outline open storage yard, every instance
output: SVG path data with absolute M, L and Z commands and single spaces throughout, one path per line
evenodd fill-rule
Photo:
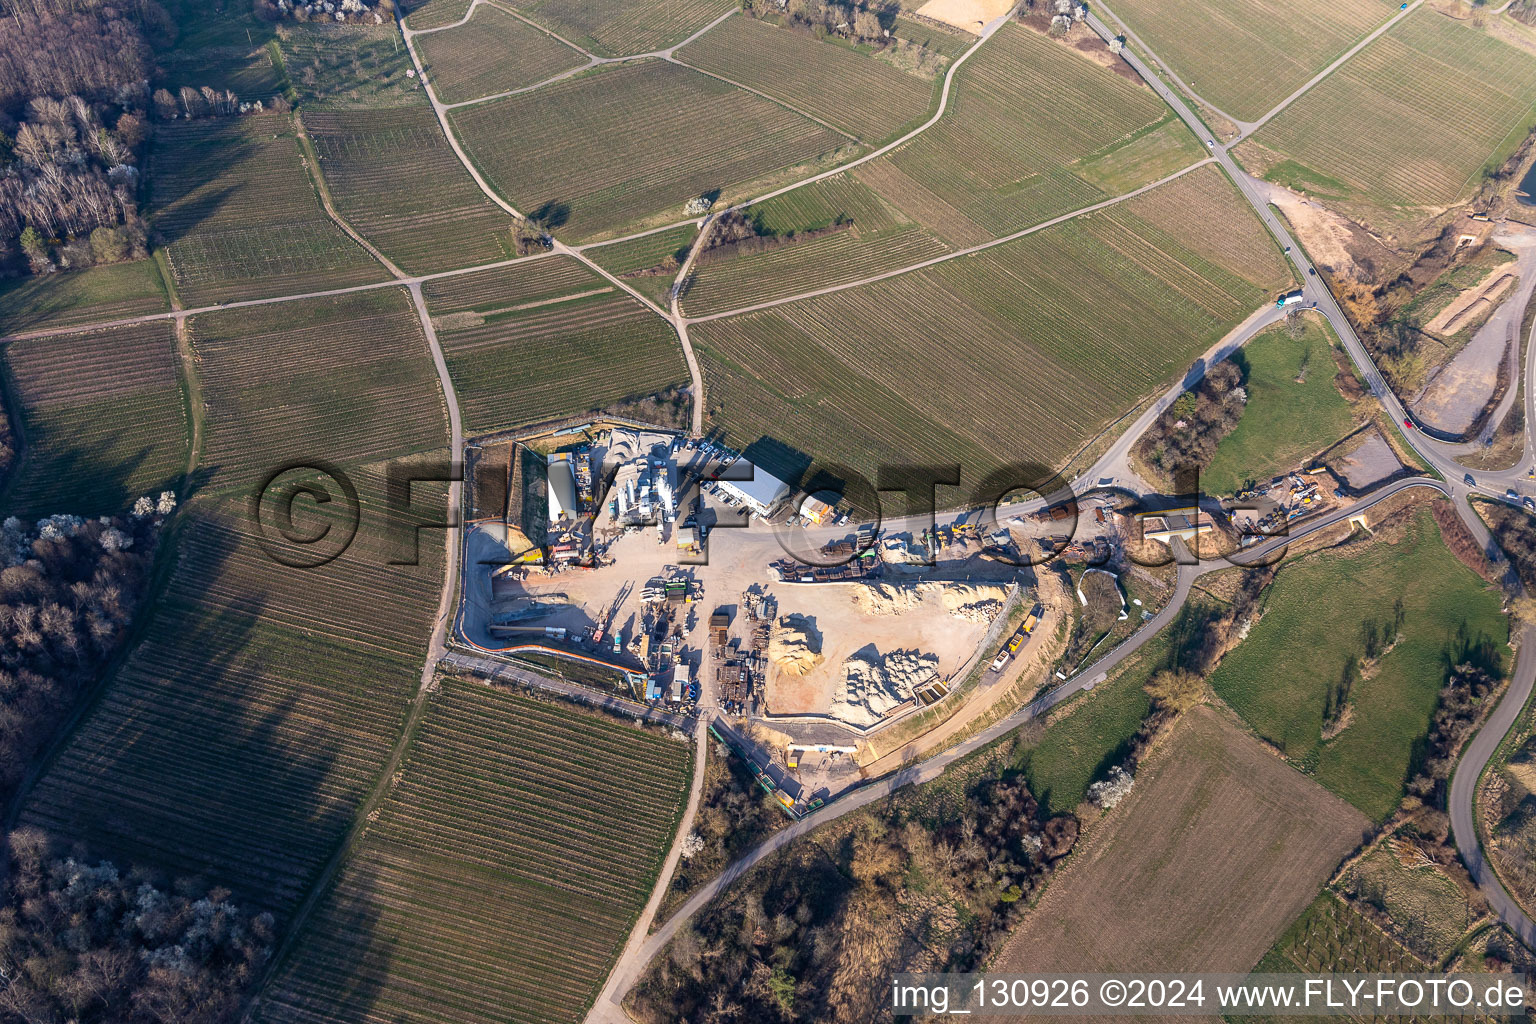
M 52 514 L 117 514 L 126 512 L 136 497 L 173 485 L 187 466 L 188 426 L 172 327 L 167 321 L 12 343 L 4 348 L 5 368 L 21 407 L 12 411 L 21 421 L 27 442 L 18 466 L 11 471 L 4 499 L 4 514 L 33 519 Z
M 152 172 L 154 229 L 163 236 L 177 291 L 188 306 L 293 293 L 315 288 L 317 280 L 332 288 L 386 279 L 386 271 L 326 216 L 302 163 L 300 149 L 288 115 L 269 114 L 230 119 L 211 119 L 160 125 Z
M 643 217 L 664 212 L 680 218 L 685 202 L 704 193 L 723 189 L 729 200 L 744 185 L 778 169 L 802 163 L 849 143 L 848 139 L 785 107 L 695 71 L 659 60 L 605 66 L 533 92 L 454 110 L 449 117 L 467 152 L 494 187 L 517 208 L 529 212 L 566 237 L 587 238 L 614 230 Z
M 889 201 L 942 238 L 957 245 L 975 244 L 1104 198 L 1107 193 L 1074 171 L 1161 125 L 1168 112 L 1154 94 L 1069 49 L 1016 24 L 1006 24 L 959 69 L 947 112 L 931 129 L 891 153 L 858 168 L 855 173 Z M 1188 142 L 1171 166 L 1149 160 L 1137 185 L 1144 184 L 1199 159 L 1199 148 L 1185 128 L 1175 128 Z
M 439 98 L 446 103 L 459 103 L 530 86 L 587 62 L 584 55 L 545 32 L 496 7 L 483 3 L 465 24 L 419 37 L 412 43 L 421 54 L 428 79 Z
M 666 321 L 571 257 L 553 256 L 494 270 L 436 280 L 426 286 L 425 293 L 469 429 L 483 431 L 583 412 L 662 391 L 689 379 L 676 334 Z
M 991 966 L 996 971 L 1246 971 L 1308 903 L 1342 857 L 1357 845 L 1367 821 L 1358 811 L 1295 772 L 1218 712 L 1201 707 L 1189 713 L 1143 765 L 1131 794 L 1100 822 Z
M 1509 633 L 1499 597 L 1448 550 L 1428 509 L 1418 509 L 1376 527 L 1389 535 L 1287 561 L 1266 594 L 1263 616 L 1211 676 L 1212 688 L 1295 765 L 1378 821 L 1398 806 L 1417 746 L 1426 733 L 1445 680 L 1447 657 L 1455 664 L 1467 655 L 1460 647 L 1484 637 L 1501 648 Z M 1352 655 L 1362 662 L 1365 630 L 1374 625 L 1387 644 L 1375 665 L 1351 686 L 1349 717 L 1331 738 L 1323 739 L 1325 702 Z M 1401 597 L 1404 615 L 1394 643 L 1394 602 Z
M 381 811 L 257 1009 L 257 1021 L 289 1023 L 432 1019 L 439 1022 L 573 1022 L 581 1020 L 650 892 L 682 811 L 690 770 L 689 748 L 677 741 L 565 705 L 534 700 L 448 677 L 433 697 L 405 763 Z
M 512 218 L 485 197 L 452 152 L 430 108 L 423 102 L 399 109 L 306 113 L 302 121 L 311 138 L 334 205 L 354 230 L 409 273 L 426 273 L 512 257 Z
M 747 15 L 729 19 L 679 51 L 678 58 L 691 66 L 758 90 L 868 142 L 878 143 L 928 112 L 935 90 L 935 83 L 900 70 L 866 52 L 836 41 L 821 41 L 809 32 L 777 27 Z
M 959 462 L 972 482 L 1008 459 L 1058 465 L 1130 406 L 1166 384 L 1264 299 L 1265 292 L 1289 280 L 1279 254 L 1219 171 L 1203 167 L 1142 197 L 994 248 L 879 283 L 691 327 L 690 336 L 705 366 L 709 418 L 742 445 L 764 435 L 870 473 L 888 460 Z M 1204 229 L 1218 222 L 1226 227 L 1218 240 Z
M 1196 5 L 1176 0 L 1115 0 L 1112 10 L 1158 54 L 1200 96 L 1234 118 L 1256 120 L 1350 48 L 1359 39 L 1386 20 L 1398 7 L 1383 0 L 1220 0 Z
M 1247 166 L 1271 179 L 1326 199 L 1355 200 L 1387 207 L 1442 207 L 1465 197 L 1483 168 L 1500 164 L 1520 144 L 1536 120 L 1536 67 L 1531 55 L 1425 7 L 1412 13 L 1271 121 L 1237 150 Z

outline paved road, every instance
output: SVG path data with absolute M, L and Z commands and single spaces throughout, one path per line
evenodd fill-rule
M 641 943 L 632 943 L 615 966 L 603 994 L 586 1019 L 589 1024 L 617 1024 L 628 1020 L 621 1007 L 622 999 L 639 979 L 645 967 L 688 922 L 742 874 L 808 831 L 881 800 L 905 786 L 932 781 L 951 765 L 1100 682 L 1172 622 L 1181 611 L 1197 578 L 1233 567 L 1225 558 L 1180 566 L 1174 594 L 1166 606 L 1136 633 L 1099 662 L 964 742 L 926 760 L 850 790 L 816 812 L 778 832 L 726 868 L 721 874 L 698 890 L 672 917 Z M 1284 537 L 1256 545 L 1245 552 L 1244 561 L 1252 565 L 1279 556 L 1288 544 L 1335 526 L 1408 489 L 1425 487 L 1446 493 L 1444 484 L 1424 477 L 1399 480 Z

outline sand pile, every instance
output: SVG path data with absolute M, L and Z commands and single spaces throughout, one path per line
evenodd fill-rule
M 954 617 L 977 623 L 989 623 L 1000 609 L 1007 595 L 1007 588 L 1000 585 L 933 582 L 908 584 L 877 583 L 857 586 L 852 596 L 863 614 L 874 616 L 900 614 L 914 609 L 927 599 L 936 596 L 942 603 L 943 608 Z
M 768 658 L 788 675 L 799 677 L 806 674 L 822 662 L 821 637 L 811 621 L 803 616 L 791 614 L 778 619 L 769 634 Z
M 897 650 L 882 656 L 877 653 L 862 653 L 851 656 L 844 664 L 844 691 L 834 699 L 831 714 L 845 721 L 863 726 L 875 723 L 889 711 L 912 697 L 916 689 L 936 678 L 938 661 L 936 656 L 916 651 Z

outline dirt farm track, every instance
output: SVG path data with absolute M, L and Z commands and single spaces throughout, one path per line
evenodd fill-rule
M 1155 969 L 1175 971 L 1247 971 L 1313 898 L 1336 864 L 1357 845 L 1369 823 L 1357 810 L 1290 767 L 1217 711 L 1202 707 L 1191 711 L 1143 765 L 1131 794 L 1096 827 L 992 966 L 997 972 L 1099 972 Z

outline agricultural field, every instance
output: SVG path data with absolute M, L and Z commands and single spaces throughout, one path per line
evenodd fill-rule
M 459 103 L 534 85 L 557 74 L 587 63 L 584 55 L 545 32 L 496 7 L 482 4 L 466 24 L 416 38 L 412 43 L 420 55 L 431 86 L 444 103 Z
M 670 291 L 678 271 L 698 233 L 697 225 L 690 223 L 675 228 L 642 237 L 587 249 L 583 254 L 605 270 L 620 277 L 663 308 L 669 308 Z
M 187 307 L 333 288 L 387 279 L 385 270 L 326 216 L 306 171 L 289 116 L 268 114 L 229 119 L 176 122 L 159 126 L 152 164 L 152 226 L 163 238 L 176 289 Z
M 1285 325 L 1278 325 L 1257 335 L 1243 349 L 1248 401 L 1234 430 L 1220 441 L 1209 466 L 1202 475 L 1202 486 L 1210 494 L 1233 494 L 1248 481 L 1264 481 L 1293 468 L 1347 435 L 1356 426 L 1353 412 L 1333 380 L 1339 371 L 1334 358 L 1335 335 L 1322 318 L 1307 317 L 1299 337 L 1292 337 Z
M 336 209 L 352 228 L 408 273 L 420 274 L 497 261 L 516 255 L 511 233 L 513 220 L 483 194 L 453 153 L 430 107 L 419 101 L 408 108 L 304 113 L 302 117 Z
M 1074 700 L 1047 720 L 1045 732 L 1038 742 L 1024 749 L 1020 763 L 1031 790 L 1052 813 L 1073 813 L 1085 798 L 1088 786 L 1125 759 L 1126 750 L 1152 706 L 1144 685 L 1163 666 L 1169 646 L 1163 636 L 1150 641 L 1112 677 Z
M 1075 52 L 1012 22 L 997 32 L 958 72 L 947 113 L 932 128 L 900 148 L 855 170 L 858 177 L 907 214 L 948 242 L 960 246 L 976 244 L 1105 198 L 1108 193 L 1076 171 L 1143 133 L 1164 126 L 1168 112 L 1154 94 Z M 1140 173 L 1119 174 L 1118 183 L 1134 188 L 1178 168 L 1154 159 Z
M 216 470 L 212 487 L 245 487 L 276 467 L 318 457 L 334 463 L 366 463 L 437 447 L 446 412 L 419 320 L 404 289 L 382 290 L 199 315 L 189 319 L 189 330 L 201 370 L 203 396 L 210 415 L 203 460 Z
M 1220 712 L 1199 706 L 1183 719 L 1142 764 L 1132 792 L 1096 826 L 1002 950 L 991 969 L 998 971 L 1244 971 L 1306 906 L 1342 857 L 1358 844 L 1367 821 L 1358 811 L 1292 770 Z
M 287 914 L 350 826 L 358 804 L 382 769 L 420 679 L 421 663 L 443 580 L 443 544 L 427 530 L 415 565 L 390 564 L 408 556 L 408 524 L 387 508 L 384 461 L 447 446 L 447 422 L 419 328 L 402 293 L 392 292 L 194 316 L 189 322 L 209 416 L 198 491 L 175 515 L 167 580 L 128 659 L 36 786 L 21 821 L 79 840 L 120 865 L 146 864 L 175 876 L 197 875 L 228 886 L 244 906 Z M 314 568 L 288 568 L 269 553 L 283 530 L 250 514 L 250 481 L 291 460 L 333 462 L 358 491 L 356 539 L 337 558 Z M 327 527 L 346 529 L 347 501 L 294 501 L 292 535 L 314 536 Z M 410 510 L 432 519 L 444 515 L 445 486 L 416 485 Z M 335 483 L 318 481 L 337 500 Z
M 398 779 L 364 839 L 321 904 L 294 952 L 264 994 L 255 1020 L 272 1024 L 427 1019 L 440 1022 L 576 1022 L 593 1000 L 652 887 L 682 811 L 690 774 L 689 750 L 682 743 L 558 703 L 538 701 L 448 677 L 430 703 Z
M 453 24 L 463 19 L 469 11 L 472 0 L 426 0 L 419 2 L 412 1 L 399 4 L 399 9 L 407 27 L 415 31 L 438 28 Z
M 699 254 L 681 309 L 690 316 L 710 315 L 762 301 L 781 298 L 903 267 L 950 251 L 950 247 L 894 209 L 848 172 L 792 191 L 752 207 L 745 213 L 756 220 L 763 234 L 781 239 L 775 246 L 744 252 L 729 248 Z
M 1375 526 L 1390 536 L 1288 560 L 1266 592 L 1263 616 L 1210 677 L 1211 688 L 1296 766 L 1376 820 L 1382 820 L 1398 806 L 1417 745 L 1426 734 L 1445 679 L 1445 657 L 1461 658 L 1459 634 L 1472 641 L 1485 636 L 1501 649 L 1509 633 L 1499 597 L 1448 550 L 1427 507 Z M 1350 688 L 1348 718 L 1332 738 L 1324 739 L 1325 704 L 1352 656 L 1364 662 L 1363 637 L 1372 625 L 1390 645 Z M 1401 627 L 1394 629 L 1397 599 L 1401 599 Z
M 731 191 L 783 167 L 812 160 L 849 140 L 782 106 L 689 69 L 657 60 L 607 66 L 518 96 L 458 109 L 449 115 L 460 142 L 490 183 L 518 209 L 528 211 L 560 234 L 583 239 L 609 233 L 643 217 L 670 212 L 679 218 L 688 199 L 722 189 L 727 200 L 738 197 Z
M 64 273 L 29 276 L 0 281 L 0 335 L 105 321 L 167 311 L 169 304 L 164 285 L 152 260 L 143 259 Z
M 142 864 L 177 875 L 199 875 L 234 889 L 242 904 L 287 914 L 345 833 L 402 727 L 407 702 L 416 688 L 442 576 L 441 544 L 423 544 L 420 566 L 386 565 L 395 542 L 384 525 L 382 470 L 351 470 L 365 503 L 359 539 L 339 560 L 315 569 L 284 569 L 262 550 L 243 495 L 195 498 L 178 512 L 173 574 L 155 603 L 141 638 L 104 693 L 33 790 L 20 820 L 80 841 L 121 865 Z
M 841 42 L 817 40 L 811 33 L 776 27 L 755 17 L 732 17 L 680 51 L 677 58 L 692 66 L 763 92 L 867 142 L 880 143 L 927 114 L 936 91 L 934 82 L 897 70 L 893 65 Z
M 455 385 L 468 430 L 478 432 L 576 414 L 659 392 L 689 380 L 679 341 L 669 323 L 572 258 L 542 257 L 523 264 L 427 282 L 424 294 Z
M 736 7 L 734 0 L 610 0 L 596 5 L 587 0 L 507 0 L 507 5 L 550 29 L 571 43 L 600 56 L 625 56 L 647 53 L 678 44 Z
M 1173 0 L 1116 0 L 1113 12 L 1151 47 L 1193 91 L 1232 117 L 1247 121 L 1257 120 L 1394 13 L 1398 5 L 1384 0 L 1345 0 L 1336 4 L 1323 0 L 1224 0 L 1197 6 Z
M 1442 207 L 1465 197 L 1483 169 L 1503 162 L 1536 122 L 1536 58 L 1466 25 L 1423 7 L 1395 26 L 1274 119 L 1240 147 L 1239 154 L 1250 169 L 1272 180 L 1320 197 L 1386 207 Z
M 316 22 L 283 24 L 277 34 L 288 78 L 306 112 L 319 109 L 334 110 L 372 109 L 419 101 L 424 91 L 419 80 L 406 76 L 413 63 L 396 27 L 388 21 L 380 25 L 339 25 Z
M 175 45 L 156 56 L 161 73 L 152 84 L 176 92 L 182 85 L 234 91 L 242 100 L 268 99 L 283 92 L 287 84 L 276 42 L 275 26 L 255 16 L 250 4 L 229 0 L 217 0 L 213 3 L 199 3 L 194 0 L 172 0 L 162 5 L 176 25 Z
M 56 513 L 90 515 L 126 513 L 136 497 L 174 486 L 186 468 L 189 432 L 173 326 L 169 320 L 10 343 L 3 350 L 10 392 L 19 400 L 18 415 L 26 442 L 3 499 L 4 513 L 32 520 Z
M 1055 467 L 1149 392 L 1163 387 L 1290 276 L 1277 251 L 1219 171 L 1203 167 L 1142 197 L 981 252 L 876 283 L 749 314 L 691 325 L 690 337 L 705 364 L 708 418 L 740 446 L 767 435 L 801 450 L 866 472 L 891 459 L 960 463 L 966 481 L 976 481 L 1003 462 L 1026 461 Z

